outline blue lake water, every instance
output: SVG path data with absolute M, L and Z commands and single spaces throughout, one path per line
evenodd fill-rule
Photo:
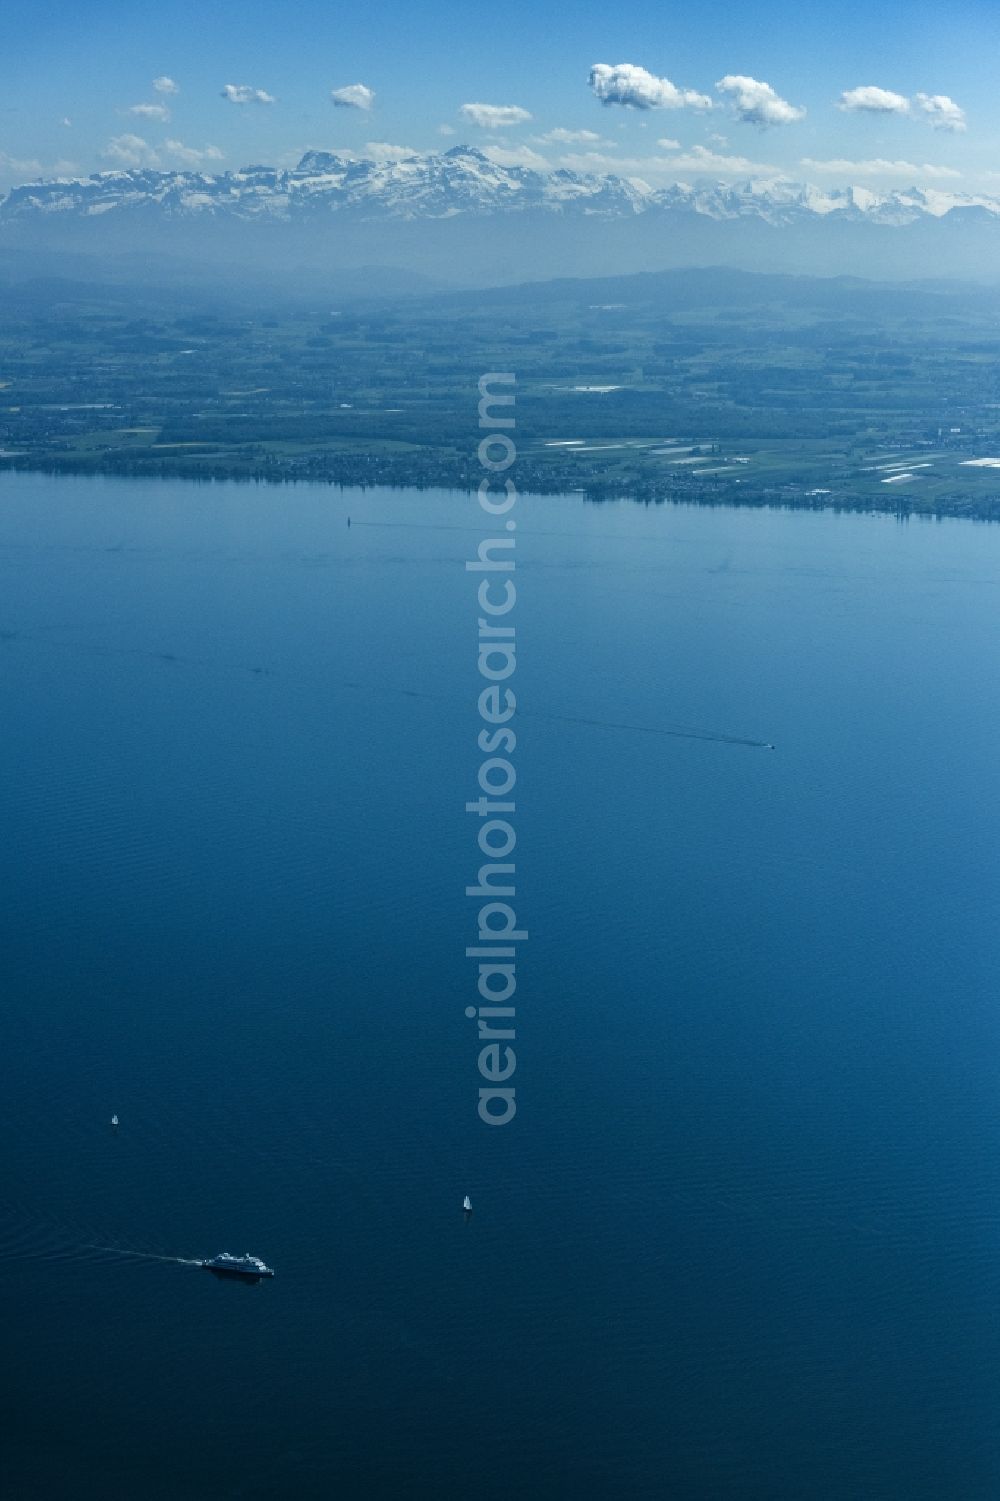
M 462 495 L 5 476 L 0 481 L 0 768 L 3 978 L 1 1234 L 3 1497 L 163 1501 L 284 1498 L 705 1498 L 709 1501 L 994 1501 L 1000 1493 L 1000 1008 L 998 1004 L 1000 527 L 851 516 L 586 504 L 578 497 L 522 499 L 518 509 L 518 911 L 531 934 L 519 966 L 518 1118 L 501 1130 L 477 1121 L 472 938 L 478 750 L 475 579 L 463 569 L 484 530 L 476 500 Z M 279 1274 L 251 1289 L 152 1256 L 200 1257 L 225 1249 L 262 1254 Z M 649 732 L 679 724 L 777 744 L 777 750 Z

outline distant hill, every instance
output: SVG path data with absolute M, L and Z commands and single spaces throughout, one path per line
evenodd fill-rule
M 433 301 L 443 308 L 482 307 L 543 308 L 564 302 L 602 310 L 655 308 L 662 313 L 729 309 L 746 315 L 754 310 L 806 310 L 814 315 L 841 316 L 906 317 L 962 313 L 995 317 L 1000 309 L 1000 286 L 959 280 L 876 281 L 855 276 L 828 277 L 781 273 L 758 273 L 725 266 L 694 267 L 593 278 L 564 277 L 469 290 L 435 293 Z

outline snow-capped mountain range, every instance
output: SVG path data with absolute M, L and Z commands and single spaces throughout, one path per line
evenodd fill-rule
M 137 168 L 102 172 L 87 178 L 38 181 L 15 187 L 0 201 L 0 227 L 42 218 L 148 217 L 292 222 L 336 214 L 357 219 L 437 220 L 539 211 L 552 216 L 584 216 L 610 219 L 683 213 L 719 220 L 755 219 L 778 226 L 811 219 L 902 225 L 971 210 L 980 218 L 1000 219 L 1000 198 L 916 188 L 878 192 L 864 187 L 824 188 L 775 178 L 729 183 L 702 181 L 655 188 L 637 178 L 583 174 L 561 169 L 546 174 L 523 166 L 500 166 L 475 148 L 459 146 L 441 154 L 417 155 L 387 162 L 353 158 L 311 150 L 291 169 L 257 166 L 211 175 L 196 171 L 165 171 Z

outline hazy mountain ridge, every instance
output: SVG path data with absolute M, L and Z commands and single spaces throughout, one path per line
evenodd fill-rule
M 0 200 L 0 248 L 39 256 L 55 252 L 110 262 L 133 256 L 142 279 L 141 261 L 168 256 L 199 266 L 203 278 L 266 276 L 292 287 L 377 266 L 451 286 L 485 286 L 570 275 L 586 277 L 711 265 L 821 275 L 855 274 L 892 280 L 937 276 L 982 278 L 1000 264 L 1000 199 L 918 188 L 877 193 L 861 187 L 829 188 L 772 177 L 733 183 L 698 181 L 657 188 L 633 178 L 498 165 L 476 149 L 461 145 L 443 153 L 381 162 L 310 150 L 291 168 L 257 165 L 218 174 L 136 168 L 23 184 Z
M 87 217 L 155 212 L 170 217 L 228 216 L 239 220 L 275 219 L 283 222 L 326 212 L 371 218 L 434 219 L 538 210 L 610 217 L 686 213 L 719 220 L 755 218 L 777 226 L 805 218 L 854 220 L 903 225 L 927 217 L 938 219 L 961 209 L 1000 219 L 1000 198 L 912 187 L 879 193 L 863 187 L 825 188 L 778 178 L 753 178 L 737 183 L 710 182 L 678 183 L 657 190 L 637 178 L 582 174 L 563 169 L 547 174 L 524 166 L 499 166 L 473 147 L 458 146 L 444 153 L 380 162 L 312 150 L 290 169 L 256 165 L 215 175 L 194 171 L 136 168 L 102 172 L 87 178 L 38 181 L 13 188 L 0 203 L 0 224 L 37 216 L 66 215 Z

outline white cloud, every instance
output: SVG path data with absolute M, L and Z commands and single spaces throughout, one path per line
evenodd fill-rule
M 129 107 L 125 112 L 130 115 L 165 122 L 170 121 L 170 111 L 165 105 L 154 103 L 142 103 Z
M 785 176 L 781 169 L 773 164 L 761 163 L 740 156 L 719 154 L 697 144 L 689 150 L 676 154 L 648 157 L 619 157 L 594 151 L 563 156 L 558 165 L 583 174 L 612 174 L 620 176 L 639 175 L 675 181 L 677 173 L 726 176 Z
M 156 92 L 167 95 L 177 95 L 180 91 L 179 86 L 171 77 L 162 75 L 153 80 L 152 87 Z
M 66 128 L 72 128 L 72 120 L 68 117 L 63 117 L 60 122 L 61 125 Z
M 953 132 L 964 132 L 967 127 L 965 111 L 946 94 L 930 95 L 919 92 L 916 96 L 916 103 L 927 122 L 937 129 Z
M 365 144 L 365 156 L 378 161 L 400 161 L 420 154 L 413 149 L 384 142 L 371 141 Z
M 196 167 L 206 162 L 217 162 L 223 160 L 223 152 L 212 144 L 200 149 L 188 146 L 178 139 L 167 139 L 160 148 L 154 148 L 141 137 L 129 132 L 110 139 L 102 153 L 103 157 L 118 167 L 131 168 L 160 168 L 169 160 L 191 167 Z
M 915 111 L 923 120 L 937 129 L 953 132 L 963 132 L 966 128 L 965 111 L 947 95 L 918 93 L 912 101 L 904 96 L 874 85 L 868 85 L 845 91 L 838 102 L 838 108 L 844 111 L 883 114 L 910 115 Z
M 524 167 L 535 171 L 546 172 L 551 171 L 551 164 L 547 159 L 527 146 L 507 147 L 489 145 L 484 148 L 484 154 L 495 164 L 505 167 Z
M 670 151 L 679 150 L 681 146 L 680 142 L 671 138 L 658 138 L 656 144 L 662 149 Z
M 11 157 L 6 153 L 0 151 L 0 170 L 5 174 L 13 174 L 19 177 L 36 177 L 41 175 L 44 169 L 42 163 L 37 159 L 24 159 Z
M 618 104 L 627 107 L 643 110 L 655 108 L 676 109 L 682 108 L 709 109 L 713 106 L 710 98 L 693 90 L 679 88 L 668 79 L 656 76 L 640 66 L 625 63 L 614 66 L 600 63 L 592 66 L 589 77 L 589 84 L 597 98 L 605 105 Z
M 711 172 L 727 175 L 782 175 L 781 169 L 771 164 L 756 162 L 743 156 L 717 153 L 702 145 L 696 145 L 680 156 L 669 158 L 671 167 L 676 170 Z
M 54 176 L 68 176 L 76 173 L 80 170 L 77 163 L 61 159 L 50 165 L 43 164 L 39 159 L 25 159 L 13 157 L 4 152 L 0 152 L 0 177 L 23 181 L 30 178 L 50 178 Z
M 275 98 L 264 90 L 247 85 L 226 84 L 221 92 L 221 96 L 230 102 L 241 105 L 254 103 L 263 104 L 272 104 L 276 102 Z
M 201 150 L 187 146 L 179 140 L 169 139 L 164 142 L 163 150 L 174 159 L 186 165 L 197 166 L 207 161 L 223 161 L 223 153 L 217 146 L 207 145 Z
M 125 133 L 110 139 L 101 154 L 106 159 L 118 166 L 132 168 L 159 165 L 159 158 L 156 152 L 143 138 L 131 133 Z
M 440 124 L 437 128 L 437 133 L 444 137 L 449 137 L 453 136 L 457 133 L 454 127 L 449 124 Z
M 597 133 L 588 129 L 572 130 L 560 127 L 555 128 L 544 134 L 534 138 L 540 144 L 588 144 L 596 145 L 602 143 L 602 137 Z
M 769 84 L 744 75 L 726 75 L 715 84 L 717 91 L 730 97 L 734 114 L 744 122 L 764 127 L 790 124 L 802 119 L 806 113 L 805 108 L 794 106 L 779 96 Z
M 374 91 L 362 83 L 356 83 L 331 91 L 330 99 L 336 108 L 351 108 L 363 111 L 368 111 L 372 109 L 375 97 Z
M 904 160 L 875 159 L 856 161 L 844 159 L 816 160 L 808 157 L 801 159 L 800 165 L 807 170 L 844 177 L 890 177 L 901 178 L 912 182 L 920 178 L 960 178 L 962 173 L 952 168 L 928 164 L 917 164 Z
M 858 87 L 842 92 L 837 107 L 844 112 L 857 112 L 881 114 L 908 114 L 910 110 L 910 101 L 904 96 L 874 85 Z
M 529 121 L 532 117 L 529 111 L 518 106 L 502 106 L 476 102 L 463 104 L 459 112 L 464 119 L 480 128 L 494 130 L 512 127 Z

